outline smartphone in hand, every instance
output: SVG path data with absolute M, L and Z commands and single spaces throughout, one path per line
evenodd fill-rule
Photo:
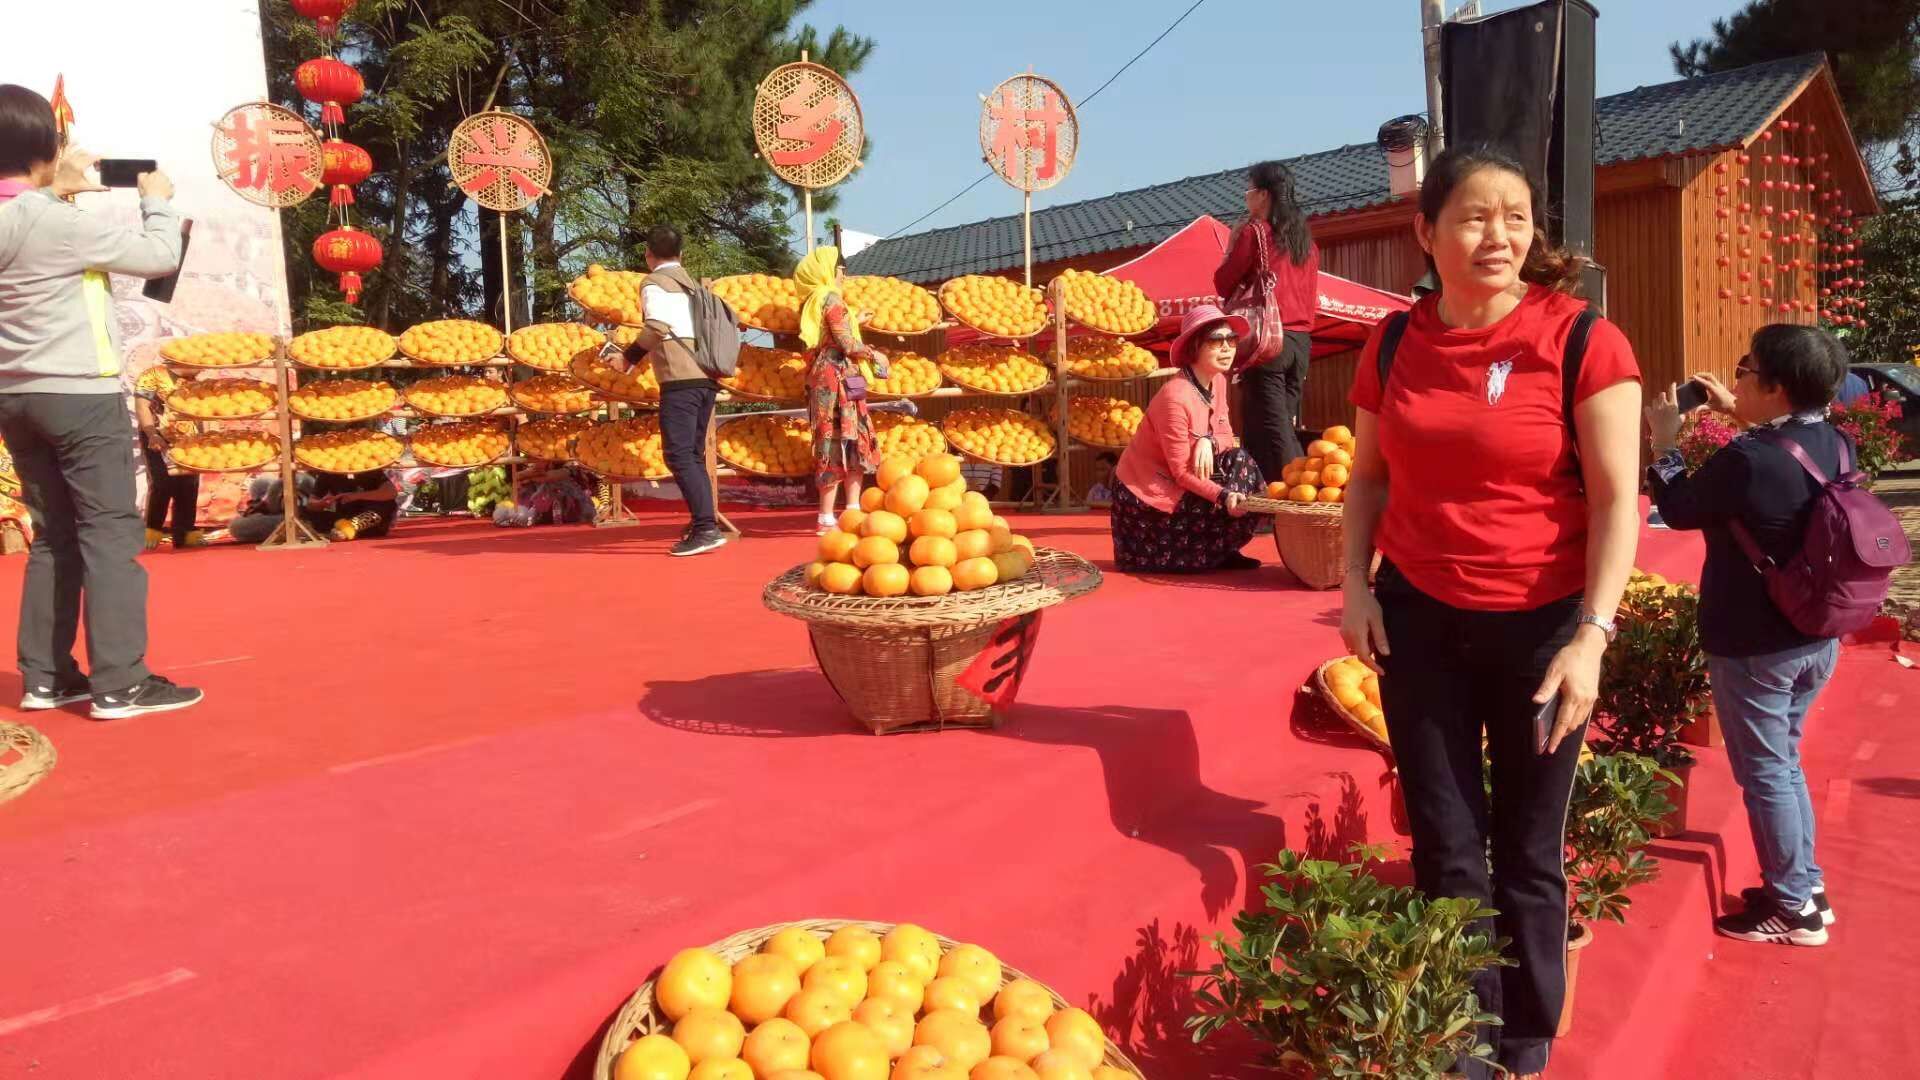
M 1678 387 L 1675 397 L 1678 411 L 1683 415 L 1702 407 L 1708 403 L 1708 395 L 1705 385 L 1696 379 L 1689 379 Z
M 115 159 L 103 158 L 96 163 L 101 185 L 110 188 L 136 188 L 139 174 L 158 171 L 157 161 L 150 159 Z
M 1548 753 L 1548 745 L 1557 717 L 1560 705 L 1560 695 L 1557 693 L 1537 709 L 1533 719 L 1533 734 L 1537 754 L 1544 756 Z

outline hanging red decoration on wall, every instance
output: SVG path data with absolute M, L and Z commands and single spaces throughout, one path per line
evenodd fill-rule
M 383 258 L 382 247 L 375 238 L 350 226 L 346 226 L 325 233 L 316 239 L 313 250 L 314 259 L 323 269 L 340 274 L 340 286 L 348 304 L 357 303 L 363 283 L 360 275 L 379 267 Z
M 358 0 L 291 0 L 292 9 L 303 17 L 314 20 L 322 38 L 330 40 L 337 36 L 339 22 Z
M 322 182 L 331 189 L 330 202 L 337 207 L 355 202 L 352 187 L 365 180 L 371 175 L 373 164 L 370 154 L 356 145 L 338 139 L 326 141 L 323 145 L 324 172 Z
M 352 66 L 331 57 L 320 57 L 302 63 L 296 70 L 295 81 L 299 93 L 307 100 L 322 105 L 322 122 L 329 127 L 345 121 L 344 107 L 361 101 L 365 88 L 363 78 Z

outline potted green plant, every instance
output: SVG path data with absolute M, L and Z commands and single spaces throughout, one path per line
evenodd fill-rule
M 1580 952 L 1595 940 L 1591 924 L 1604 920 L 1624 924 L 1631 901 L 1628 891 L 1658 876 L 1658 864 L 1644 852 L 1655 830 L 1674 810 L 1667 797 L 1675 778 L 1649 757 L 1625 753 L 1585 756 L 1578 765 L 1567 817 L 1564 866 L 1570 910 L 1565 996 L 1557 1034 L 1565 1035 L 1571 1027 Z
M 1217 935 L 1212 943 L 1222 959 L 1208 971 L 1190 973 L 1204 980 L 1196 994 L 1202 1011 L 1187 1021 L 1196 1043 L 1231 1025 L 1241 1025 L 1273 1048 L 1276 1068 L 1297 1076 L 1318 1078 L 1390 1076 L 1400 1080 L 1443 1077 L 1462 1054 L 1486 1060 L 1492 1048 L 1477 1041 L 1476 1025 L 1498 1021 L 1480 1009 L 1471 985 L 1477 972 L 1502 963 L 1502 944 L 1475 930 L 1475 921 L 1495 914 L 1472 900 L 1428 899 L 1412 888 L 1383 885 L 1366 868 L 1384 849 L 1355 846 L 1356 862 L 1310 860 L 1288 850 L 1263 870 L 1270 880 L 1262 889 L 1266 909 L 1245 911 L 1234 917 L 1235 936 Z
M 1694 757 L 1686 744 L 1689 728 L 1698 731 L 1710 726 L 1711 693 L 1705 654 L 1699 641 L 1699 596 L 1690 586 L 1641 577 L 1630 584 L 1619 608 L 1619 635 L 1609 649 L 1593 714 L 1594 749 L 1605 754 L 1627 753 L 1649 758 L 1669 774 L 1675 787 L 1673 816 L 1665 832 L 1684 827 L 1686 778 Z

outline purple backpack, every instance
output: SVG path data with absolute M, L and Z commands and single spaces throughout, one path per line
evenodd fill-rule
M 1730 523 L 1733 536 L 1765 581 L 1769 598 L 1795 628 L 1812 637 L 1833 638 L 1865 628 L 1873 620 L 1889 591 L 1892 572 L 1910 560 L 1910 545 L 1896 516 L 1878 499 L 1861 486 L 1865 474 L 1853 471 L 1849 444 L 1841 439 L 1836 479 L 1829 481 L 1798 442 L 1766 432 L 1764 439 L 1789 453 L 1820 485 L 1798 553 L 1783 565 L 1775 563 L 1764 554 L 1745 525 L 1736 519 Z

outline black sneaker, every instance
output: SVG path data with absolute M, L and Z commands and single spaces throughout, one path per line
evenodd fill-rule
M 694 556 L 710 552 L 724 546 L 727 542 L 725 535 L 716 529 L 688 533 L 681 541 L 671 548 L 669 554 L 676 557 Z
M 144 681 L 129 690 L 112 693 L 93 693 L 91 715 L 94 720 L 118 719 L 149 713 L 171 711 L 187 708 L 201 701 L 204 696 L 202 691 L 192 688 L 179 687 L 163 677 L 150 676 Z
M 1746 941 L 1788 944 L 1800 946 L 1820 946 L 1827 942 L 1828 934 L 1819 914 L 1811 905 L 1801 914 L 1789 912 L 1776 902 L 1764 897 L 1762 903 L 1749 906 L 1740 913 L 1728 915 L 1715 920 L 1715 929 L 1721 935 Z
M 38 711 L 49 710 L 88 700 L 92 695 L 85 680 L 76 683 L 47 686 L 26 686 L 19 708 L 26 711 Z
M 1221 565 L 1221 569 L 1232 571 L 1258 569 L 1262 565 L 1259 559 L 1235 551 L 1226 556 Z
M 1811 898 L 1817 912 L 1820 916 L 1823 926 L 1833 926 L 1836 920 L 1824 886 L 1814 888 Z M 1771 901 L 1770 895 L 1764 887 L 1750 887 L 1740 892 L 1740 897 L 1746 907 L 1751 908 Z

